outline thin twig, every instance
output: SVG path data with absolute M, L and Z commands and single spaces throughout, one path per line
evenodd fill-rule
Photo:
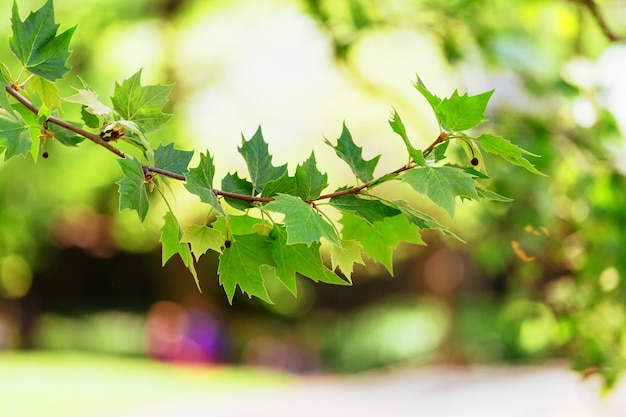
M 105 148 L 116 155 L 122 158 L 126 158 L 126 154 L 122 151 L 103 139 L 100 135 L 85 130 L 55 116 L 50 116 L 46 122 L 55 124 L 89 140 Z M 414 167 L 415 163 L 411 162 L 387 174 L 355 187 L 322 195 L 308 202 L 318 201 L 353 194 L 359 194 L 364 190 L 380 181 L 383 177 L 396 174 L 410 169 Z M 212 189 L 215 195 L 246 201 L 251 203 L 256 202 L 265 203 L 273 201 L 276 198 L 270 197 L 261 197 L 236 193 L 216 189 Z M 38 116 L 40 109 L 25 97 L 12 85 L 8 85 L 4 88 L 9 94 L 33 113 Z M 146 177 L 151 173 L 161 174 L 167 177 L 182 181 L 186 181 L 186 177 L 180 174 L 146 164 L 142 163 L 142 168 Z M 423 150 L 423 154 L 430 152 L 433 148 L 447 139 L 446 133 L 442 132 L 433 143 Z

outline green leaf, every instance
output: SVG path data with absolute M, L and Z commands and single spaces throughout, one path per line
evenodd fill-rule
M 446 141 L 439 145 L 435 147 L 434 152 L 434 162 L 437 163 L 445 159 L 446 155 L 445 154 L 449 145 L 450 141 L 446 139 Z
M 389 123 L 395 133 L 397 133 L 402 138 L 404 142 L 410 157 L 418 165 L 425 166 L 426 162 L 423 154 L 421 150 L 414 148 L 410 141 L 406 132 L 406 129 L 399 115 L 395 109 L 394 109 L 392 117 L 389 121 Z
M 498 155 L 513 164 L 521 166 L 531 172 L 539 175 L 546 176 L 534 167 L 523 155 L 538 156 L 513 144 L 509 141 L 499 136 L 488 134 L 484 134 L 474 139 L 481 143 L 483 149 L 488 152 Z
M 49 131 L 54 134 L 54 139 L 63 145 L 70 147 L 76 147 L 77 145 L 85 140 L 85 138 L 71 131 L 52 123 L 49 123 L 48 128 Z
M 8 67 L 4 62 L 0 62 L 0 73 L 7 84 L 13 84 L 15 81 Z
M 48 0 L 40 9 L 32 13 L 22 22 L 20 18 L 17 4 L 14 0 L 11 20 L 13 33 L 9 40 L 9 44 L 12 51 L 29 71 L 50 81 L 63 77 L 70 69 L 65 66 L 70 55 L 69 43 L 74 31 L 75 27 L 68 30 L 57 36 L 56 35 L 59 25 L 54 22 L 53 0 Z
M 442 100 L 438 97 L 432 94 L 427 88 L 419 76 L 417 76 L 417 80 L 414 84 L 414 86 L 426 99 L 435 113 L 435 114 L 439 122 L 439 116 L 437 112 L 437 109 L 440 104 Z
M 150 164 L 154 164 L 154 152 L 150 143 L 145 136 L 143 131 L 141 129 L 135 122 L 128 120 L 119 120 L 110 124 L 104 128 L 105 132 L 113 127 L 115 129 L 124 128 L 124 134 L 121 138 L 121 140 L 128 142 L 142 151 Z
M 460 97 L 456 89 L 450 98 L 443 99 L 436 110 L 441 128 L 448 131 L 460 131 L 469 129 L 477 126 L 486 120 L 484 113 L 488 102 L 491 96 L 495 90 L 472 96 L 465 94 Z
M 247 180 L 239 177 L 237 173 L 233 174 L 229 173 L 222 179 L 221 188 L 224 191 L 243 195 L 252 196 L 253 194 L 253 185 Z M 226 201 L 230 206 L 239 210 L 244 211 L 255 206 L 246 201 L 228 197 L 224 197 Z
M 264 220 L 259 218 L 247 215 L 235 216 L 237 215 L 230 215 L 226 218 L 220 216 L 216 221 L 212 223 L 212 227 L 221 232 L 224 236 L 237 235 L 241 235 L 255 233 L 255 227 L 265 224 Z
M 111 100 L 114 109 L 123 119 L 131 121 L 137 124 L 143 132 L 148 133 L 157 130 L 173 116 L 165 113 L 161 110 L 168 101 L 168 97 L 173 87 L 172 85 L 164 85 L 142 86 L 140 81 L 142 69 L 120 84 L 116 83 L 113 96 Z
M 168 211 L 164 216 L 164 223 L 161 229 L 162 255 L 162 265 L 165 265 L 170 258 L 175 254 L 179 254 L 185 266 L 189 269 L 193 276 L 198 289 L 201 293 L 201 289 L 189 246 L 185 243 L 181 243 L 182 233 L 178 221 L 172 212 Z
M 397 216 L 387 218 L 382 222 L 371 224 L 359 217 L 348 212 L 344 212 L 340 222 L 343 226 L 342 233 L 344 239 L 358 241 L 362 246 L 365 253 L 373 259 L 385 266 L 389 273 L 393 275 L 393 252 L 397 245 L 402 241 L 417 244 L 424 244 L 419 234 L 419 229 L 414 225 L 409 223 L 407 217 L 401 214 Z
M 461 169 L 449 166 L 441 167 L 419 167 L 403 172 L 399 177 L 405 182 L 412 186 L 416 191 L 429 197 L 433 202 L 446 210 L 452 219 L 454 217 L 455 207 L 455 197 L 458 196 L 474 199 L 479 199 L 476 190 L 474 177 Z
M 161 143 L 154 152 L 155 164 L 156 167 L 170 171 L 179 174 L 183 174 L 187 172 L 189 163 L 193 155 L 194 151 L 184 151 L 175 149 L 173 143 L 170 143 L 164 146 Z
M 189 225 L 186 229 L 182 237 L 181 242 L 188 243 L 191 245 L 191 250 L 196 260 L 197 260 L 210 249 L 221 254 L 225 238 L 221 232 L 211 227 L 195 225 Z
M 271 301 L 265 287 L 261 268 L 274 267 L 276 263 L 273 259 L 269 241 L 266 237 L 257 234 L 231 235 L 231 246 L 225 250 L 220 257 L 218 269 L 219 280 L 224 289 L 231 304 L 237 286 L 251 297 L 255 296 L 271 304 Z
M 462 239 L 452 232 L 445 226 L 440 224 L 437 220 L 430 216 L 411 207 L 408 202 L 401 200 L 393 200 L 393 202 L 398 208 L 407 218 L 409 222 L 415 225 L 420 229 L 435 229 L 440 231 L 444 235 L 453 237 L 462 242 L 464 242 Z
M 144 172 L 141 163 L 137 160 L 127 156 L 125 159 L 118 159 L 118 163 L 123 171 L 124 178 L 115 183 L 119 185 L 120 201 L 120 211 L 127 209 L 136 210 L 141 222 L 145 221 L 149 206 L 149 201 Z
M 43 105 L 50 109 L 54 108 L 61 109 L 61 101 L 58 88 L 55 83 L 49 81 L 44 78 L 37 76 L 29 79 L 28 86 L 34 93 L 38 94 L 42 101 Z
M 207 152 L 206 154 L 202 153 L 200 155 L 200 161 L 198 167 L 190 169 L 186 177 L 185 188 L 190 192 L 200 197 L 202 202 L 210 204 L 220 215 L 225 216 L 226 215 L 219 203 L 218 199 L 214 192 L 212 184 L 215 171 L 212 156 Z
M 87 106 L 83 105 L 82 107 L 81 105 L 81 117 L 84 123 L 87 127 L 94 128 L 99 128 L 100 126 L 100 119 L 95 115 L 87 110 Z
M 384 221 L 385 218 L 395 216 L 401 213 L 399 210 L 388 205 L 378 200 L 361 198 L 353 194 L 331 198 L 329 203 L 338 210 L 349 211 L 362 218 L 372 224 L 379 221 Z
M 341 246 L 333 245 L 330 248 L 330 255 L 333 271 L 338 267 L 348 279 L 351 283 L 351 275 L 353 271 L 354 264 L 356 263 L 364 265 L 361 253 L 362 249 L 362 245 L 358 242 L 353 240 L 341 240 Z
M 278 226 L 275 229 L 277 238 L 271 243 L 272 256 L 277 266 L 276 275 L 291 292 L 296 296 L 296 272 L 316 282 L 322 282 L 343 285 L 349 284 L 326 267 L 323 262 L 320 252 L 320 243 L 316 242 L 308 246 L 304 244 L 287 244 L 287 234 L 282 227 Z
M 262 197 L 273 197 L 281 193 L 286 194 L 290 194 L 292 195 L 296 193 L 296 178 L 288 175 L 286 170 L 281 177 L 275 180 L 269 181 L 264 185 L 263 190 L 261 194 Z
M 345 123 L 344 122 L 341 135 L 337 141 L 337 146 L 332 145 L 330 141 L 325 140 L 325 143 L 334 149 L 337 155 L 348 164 L 356 177 L 363 182 L 370 182 L 373 178 L 373 173 L 380 157 L 380 154 L 370 160 L 363 159 L 362 154 L 362 148 L 357 146 L 353 141 L 352 137 Z
M 0 111 L 0 140 L 4 140 L 3 145 L 6 147 L 4 161 L 19 155 L 26 156 L 31 149 L 33 142 L 29 131 L 29 127 L 24 120 L 21 115 L 14 111 L 3 108 Z M 4 106 L 4 103 L 0 103 Z
M 506 197 L 487 189 L 478 186 L 476 187 L 478 195 L 481 199 L 487 199 L 491 201 L 504 202 L 509 202 L 513 201 L 513 199 Z
M 313 207 L 297 197 L 285 194 L 279 194 L 274 201 L 267 204 L 263 207 L 266 210 L 282 213 L 285 215 L 284 221 L 287 232 L 287 244 L 305 243 L 308 247 L 314 242 L 319 242 L 322 237 L 337 245 L 341 244 L 339 238 L 333 226 L 325 220 Z
M 279 179 L 287 170 L 287 164 L 276 167 L 272 165 L 272 157 L 268 151 L 268 145 L 263 138 L 260 126 L 250 140 L 246 141 L 242 134 L 242 146 L 237 148 L 239 152 L 245 160 L 255 192 L 260 194 L 267 182 Z
M 314 152 L 311 152 L 311 154 L 307 161 L 302 164 L 297 166 L 295 174 L 296 190 L 298 196 L 305 201 L 313 200 L 320 196 L 322 191 L 328 186 L 328 178 L 326 173 L 323 174 L 318 170 Z

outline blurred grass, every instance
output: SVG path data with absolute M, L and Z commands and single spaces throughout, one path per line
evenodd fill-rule
M 64 417 L 110 415 L 132 407 L 198 396 L 207 396 L 237 389 L 251 389 L 276 386 L 292 381 L 293 377 L 268 371 L 231 367 L 215 367 L 159 363 L 145 359 L 71 353 L 44 353 L 40 352 L 24 353 L 0 353 L 0 415 L 13 417 L 60 416 Z

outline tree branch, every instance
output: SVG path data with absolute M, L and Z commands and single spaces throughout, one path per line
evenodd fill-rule
M 79 135 L 103 147 L 109 151 L 122 158 L 126 158 L 126 154 L 122 151 L 103 139 L 99 134 L 95 134 L 83 129 L 55 116 L 50 116 L 46 122 L 52 123 Z M 411 162 L 391 172 L 368 182 L 351 188 L 322 195 L 308 202 L 308 203 L 353 194 L 359 194 L 364 190 L 380 182 L 381 178 L 391 175 L 397 174 L 415 167 L 415 163 Z M 212 189 L 215 195 L 246 201 L 251 203 L 256 202 L 265 203 L 273 201 L 274 197 L 260 197 L 229 192 L 217 189 Z M 40 109 L 20 93 L 16 87 L 12 85 L 6 85 L 5 90 L 20 103 L 37 116 L 39 113 Z M 167 170 L 142 163 L 142 168 L 147 179 L 151 173 L 161 174 L 167 177 L 182 181 L 187 181 L 184 175 L 172 172 Z M 447 134 L 443 131 L 433 143 L 423 150 L 424 155 L 431 151 L 434 147 L 443 142 L 447 139 Z

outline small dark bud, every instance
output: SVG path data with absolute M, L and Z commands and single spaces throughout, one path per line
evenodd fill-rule
M 473 166 L 477 166 L 479 164 L 479 160 L 475 157 L 471 159 L 471 163 Z
M 47 159 L 49 157 L 49 153 L 46 151 L 42 153 L 42 157 L 45 159 Z
M 229 240 L 225 240 L 224 245 L 226 249 L 230 248 L 231 246 L 231 241 Z

